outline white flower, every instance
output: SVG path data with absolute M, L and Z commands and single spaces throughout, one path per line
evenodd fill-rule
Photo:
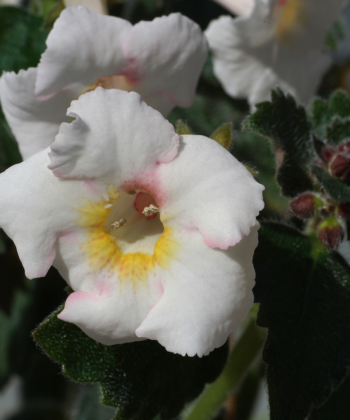
M 270 99 L 270 90 L 277 86 L 292 94 L 301 102 L 307 104 L 315 93 L 322 77 L 331 64 L 331 57 L 322 51 L 327 32 L 340 14 L 345 0 L 255 0 L 255 5 L 248 17 L 239 17 L 234 19 L 228 16 L 223 16 L 216 20 L 211 22 L 206 32 L 210 47 L 213 52 L 214 66 L 214 71 L 227 93 L 234 97 L 247 98 L 252 107 L 258 102 Z
M 254 0 L 215 0 L 224 7 L 231 12 L 236 15 L 243 16 L 248 16 L 251 12 L 254 6 Z
M 138 92 L 149 105 L 166 115 L 174 106 L 189 107 L 194 99 L 196 85 L 207 54 L 207 40 L 197 24 L 179 13 L 158 18 L 151 22 L 140 22 L 134 26 L 123 19 L 97 14 L 81 6 L 76 8 L 70 7 L 62 12 L 47 40 L 47 49 L 43 54 L 37 68 L 19 72 L 19 74 L 5 73 L 0 80 L 0 98 L 5 115 L 18 142 L 23 157 L 27 158 L 38 151 L 46 148 L 53 142 L 61 122 L 67 121 L 66 111 L 73 99 L 77 99 L 81 94 L 98 86 L 121 89 Z
M 0 175 L 0 225 L 14 241 L 27 276 L 31 278 L 44 276 L 52 263 L 75 292 L 68 297 L 64 310 L 59 316 L 62 320 L 76 324 L 89 336 L 106 345 L 135 341 L 146 338 L 157 340 L 170 352 L 203 356 L 224 343 L 228 336 L 245 318 L 253 302 L 254 269 L 251 260 L 257 243 L 257 214 L 263 208 L 262 193 L 263 188 L 233 156 L 213 140 L 196 135 L 178 136 L 169 122 L 158 112 L 145 104 L 137 93 L 98 88 L 72 102 L 67 115 L 76 120 L 61 125 L 59 133 L 51 147 L 12 167 Z M 153 214 L 148 210 L 153 207 L 157 209 Z

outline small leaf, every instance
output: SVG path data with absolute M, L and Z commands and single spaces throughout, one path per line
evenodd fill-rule
M 89 338 L 77 326 L 61 321 L 57 317 L 63 308 L 60 308 L 45 320 L 35 331 L 33 335 L 38 344 L 43 348 L 52 359 L 63 365 L 63 372 L 71 378 L 79 382 L 99 382 L 101 386 L 102 403 L 117 408 L 116 419 L 120 420 L 136 418 L 142 420 L 150 420 L 159 413 L 161 419 L 171 419 L 179 413 L 185 403 L 195 398 L 202 390 L 206 383 L 215 380 L 223 368 L 227 357 L 227 344 L 215 350 L 205 357 L 183 357 L 166 351 L 158 342 L 149 340 L 139 342 L 110 346 L 105 346 Z
M 268 328 L 268 336 L 262 357 L 267 364 L 267 378 L 271 415 L 271 420 L 301 420 L 306 418 L 313 409 L 321 406 L 344 379 L 350 366 L 350 267 L 337 252 L 330 252 L 315 238 L 306 237 L 294 229 L 277 223 L 263 223 L 259 233 L 259 245 L 255 253 L 254 262 L 257 276 L 254 291 L 256 301 L 260 303 L 258 318 L 258 325 Z
M 317 166 L 312 166 L 312 172 L 316 177 L 320 184 L 333 199 L 339 202 L 346 202 L 350 201 L 350 186 L 346 184 L 340 180 L 332 176 L 321 168 Z
M 294 99 L 289 95 L 285 96 L 281 90 L 277 89 L 276 91 L 272 91 L 272 98 L 271 102 L 263 102 L 257 105 L 257 111 L 245 120 L 243 127 L 244 130 L 252 131 L 270 139 L 276 149 L 278 166 L 277 173 L 277 179 L 282 189 L 283 194 L 290 197 L 293 197 L 305 191 L 312 190 L 312 185 L 310 177 L 308 175 L 307 165 L 310 161 L 313 155 L 311 136 L 310 131 L 311 127 L 304 108 L 296 104 Z
M 314 132 L 319 139 L 325 139 L 327 136 L 327 129 L 332 126 L 334 120 L 345 121 L 350 120 L 350 100 L 344 91 L 338 90 L 333 93 L 327 102 L 322 99 L 318 98 L 313 101 L 311 111 L 311 120 Z
M 341 143 L 343 141 L 350 138 L 350 119 L 343 121 L 337 117 L 335 117 L 330 125 L 326 127 L 325 138 L 326 142 L 333 145 L 337 145 Z
M 225 123 L 211 134 L 210 138 L 214 140 L 226 149 L 230 150 L 232 142 L 233 131 L 232 130 L 232 124 L 231 122 L 229 123 Z
M 186 124 L 180 119 L 179 119 L 176 124 L 176 133 L 180 135 L 187 135 L 192 134 L 192 132 Z

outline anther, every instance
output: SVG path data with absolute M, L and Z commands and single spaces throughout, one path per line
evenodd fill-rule
M 113 204 L 108 204 L 104 205 L 104 208 L 107 209 L 113 206 Z
M 159 208 L 152 204 L 148 205 L 150 206 L 144 208 L 142 212 L 142 214 L 146 216 L 147 217 L 154 215 L 152 214 L 160 213 L 160 212 Z
M 102 195 L 102 196 L 104 200 L 108 202 L 109 201 L 109 197 L 105 194 Z
M 120 228 L 125 227 L 127 224 L 127 220 L 123 218 L 122 217 L 119 221 L 115 221 L 115 222 L 111 224 L 111 227 L 115 230 L 119 229 Z
M 131 191 L 127 191 L 126 193 L 131 196 L 136 196 L 137 194 L 138 193 L 134 190 L 129 190 Z

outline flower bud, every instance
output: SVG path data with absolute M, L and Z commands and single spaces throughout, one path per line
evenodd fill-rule
M 303 193 L 290 202 L 290 207 L 292 212 L 296 215 L 301 218 L 309 218 L 313 216 L 315 210 L 323 206 L 323 201 L 312 193 Z
M 318 237 L 320 240 L 328 249 L 333 250 L 337 249 L 344 237 L 344 230 L 342 226 L 336 217 L 331 217 L 326 219 L 319 225 L 318 230 Z
M 341 203 L 338 208 L 338 214 L 342 217 L 348 220 L 350 220 L 350 202 L 344 202 L 346 203 Z
M 330 165 L 330 173 L 334 176 L 342 180 L 346 181 L 350 181 L 350 156 L 348 156 L 341 154 L 337 154 L 332 161 Z

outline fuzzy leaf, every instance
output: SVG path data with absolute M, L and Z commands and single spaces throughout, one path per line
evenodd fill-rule
M 272 91 L 272 97 L 271 102 L 263 102 L 257 105 L 257 111 L 246 119 L 243 125 L 244 130 L 252 131 L 270 139 L 276 151 L 278 164 L 277 175 L 277 179 L 282 189 L 283 194 L 290 197 L 293 197 L 305 191 L 312 189 L 312 185 L 311 180 L 308 175 L 307 166 L 312 157 L 312 144 L 310 132 L 311 127 L 308 121 L 306 113 L 303 107 L 297 105 L 294 99 L 289 95 L 285 96 L 281 90 Z
M 268 328 L 268 335 L 263 354 L 264 360 L 267 364 L 267 377 L 271 414 L 271 420 L 301 420 L 306 418 L 313 409 L 321 406 L 344 379 L 350 366 L 350 267 L 337 252 L 328 252 L 318 240 L 306 237 L 291 227 L 274 223 L 263 223 L 259 233 L 259 244 L 254 257 L 254 264 L 257 274 L 254 292 L 256 300 L 260 305 L 257 322 L 261 326 Z
M 101 386 L 102 403 L 117 408 L 116 419 L 121 420 L 127 419 L 150 420 L 159 413 L 161 419 L 171 419 L 179 413 L 185 403 L 195 398 L 202 390 L 206 383 L 215 380 L 223 368 L 226 360 L 228 351 L 227 344 L 204 357 L 184 357 L 167 352 L 158 342 L 149 340 L 121 345 L 105 346 L 89 338 L 77 326 L 58 320 L 57 315 L 63 308 L 59 308 L 40 325 L 33 334 L 36 341 L 47 353 L 52 359 L 63 365 L 63 372 L 71 378 L 79 382 L 99 382 Z
M 232 123 L 225 123 L 211 134 L 210 138 L 214 140 L 226 149 L 230 150 L 232 142 L 233 131 L 232 128 Z
M 312 166 L 312 172 L 316 177 L 319 182 L 322 186 L 333 199 L 339 202 L 350 202 L 350 186 L 346 184 L 340 180 L 332 176 L 321 168 L 317 166 Z
M 343 141 L 350 138 L 350 119 L 342 120 L 337 117 L 335 117 L 330 125 L 326 127 L 325 137 L 324 140 L 328 143 L 334 145 L 338 145 Z
M 350 401 L 349 397 L 350 393 L 350 377 L 347 377 L 338 389 L 334 392 L 330 398 L 321 408 L 314 410 L 308 420 L 328 420 L 332 419 L 337 420 L 348 420 L 349 416 L 350 408 Z
M 327 129 L 332 131 L 340 124 L 336 122 L 336 127 L 334 128 L 330 128 L 336 120 L 345 122 L 350 119 L 350 100 L 345 92 L 338 90 L 333 93 L 327 102 L 322 99 L 318 98 L 313 101 L 311 111 L 311 120 L 314 131 L 317 137 L 327 140 Z

